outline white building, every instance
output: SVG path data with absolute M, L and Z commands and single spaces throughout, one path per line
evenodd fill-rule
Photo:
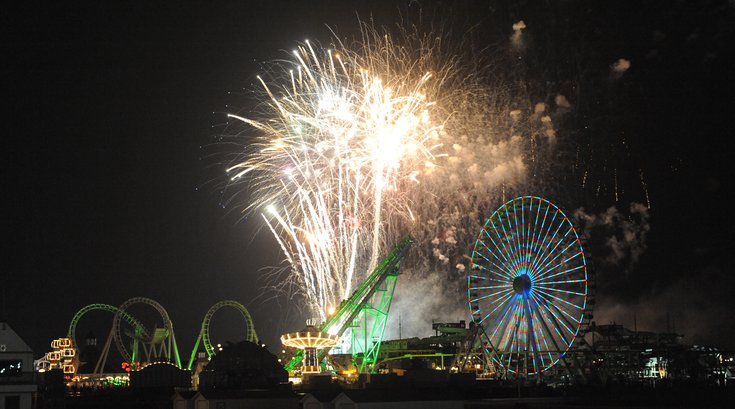
M 33 405 L 33 397 L 37 389 L 34 376 L 33 354 L 30 348 L 6 322 L 0 322 L 0 409 L 30 409 Z

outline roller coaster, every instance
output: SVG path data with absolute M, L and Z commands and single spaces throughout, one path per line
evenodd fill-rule
M 210 340 L 210 323 L 216 312 L 225 307 L 232 308 L 240 312 L 244 320 L 244 340 L 255 343 L 259 342 L 251 315 L 241 303 L 231 300 L 224 300 L 215 304 L 206 312 L 187 365 L 183 367 L 175 335 L 173 325 L 168 313 L 161 304 L 149 298 L 141 297 L 134 297 L 127 300 L 119 306 L 99 303 L 86 305 L 76 312 L 69 325 L 67 336 L 79 356 L 79 345 L 76 334 L 78 323 L 85 315 L 93 311 L 104 311 L 112 314 L 111 327 L 92 374 L 103 375 L 113 343 L 123 362 L 122 366 L 126 370 L 136 370 L 154 362 L 169 362 L 180 368 L 191 369 L 201 344 L 208 358 L 212 358 L 217 353 Z M 159 321 L 151 328 L 147 327 L 127 310 L 136 303 L 149 306 L 156 310 Z

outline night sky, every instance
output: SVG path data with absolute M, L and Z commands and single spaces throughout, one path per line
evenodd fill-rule
M 583 1 L 521 2 L 353 2 L 242 2 L 149 4 L 145 2 L 100 2 L 86 7 L 73 2 L 32 3 L 0 12 L 2 151 L 2 263 L 0 267 L 1 313 L 40 356 L 52 338 L 63 336 L 74 312 L 88 303 L 119 304 L 133 296 L 151 297 L 165 306 L 173 320 L 180 349 L 187 355 L 205 311 L 220 299 L 235 299 L 249 307 L 260 335 L 269 345 L 303 319 L 284 302 L 263 293 L 260 269 L 277 264 L 282 258 L 268 232 L 258 234 L 259 218 L 244 219 L 231 193 L 224 189 L 225 152 L 238 153 L 237 141 L 220 138 L 227 131 L 225 113 L 248 110 L 248 93 L 265 62 L 282 57 L 298 42 L 307 39 L 329 41 L 328 25 L 347 38 L 355 34 L 357 17 L 392 27 L 405 15 L 440 15 L 454 34 L 474 26 L 475 46 L 489 53 L 509 39 L 514 22 L 524 19 L 529 37 L 527 80 L 538 90 L 575 85 L 586 99 L 558 134 L 600 130 L 625 152 L 620 161 L 625 186 L 639 186 L 638 169 L 645 169 L 651 207 L 645 250 L 634 266 L 600 266 L 599 300 L 608 307 L 599 319 L 632 325 L 633 316 L 653 330 L 664 330 L 667 312 L 688 341 L 735 348 L 733 251 L 732 179 L 735 31 L 734 2 L 617 2 L 592 6 Z M 577 206 L 596 212 L 645 200 L 638 189 L 629 187 L 626 199 L 594 198 L 579 193 Z M 224 311 L 212 331 L 224 339 L 237 333 L 237 316 Z M 620 58 L 631 60 L 631 68 L 616 80 L 609 78 L 610 65 Z M 79 327 L 106 336 L 105 313 Z

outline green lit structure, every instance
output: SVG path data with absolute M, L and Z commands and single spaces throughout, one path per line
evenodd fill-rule
M 143 359 L 147 362 L 153 362 L 158 359 L 173 363 L 181 369 L 181 363 L 172 323 L 167 312 L 161 304 L 149 298 L 141 297 L 134 297 L 125 301 L 119 308 L 119 313 L 114 316 L 113 325 L 111 332 L 117 348 L 131 365 L 137 365 Z M 143 332 L 143 326 L 134 328 L 132 352 L 128 352 L 123 337 L 122 323 L 123 319 L 123 313 L 133 304 L 145 304 L 154 308 L 163 320 L 163 328 L 156 327 L 150 335 Z M 143 357 L 140 356 L 140 345 L 143 349 Z
M 339 342 L 339 335 L 333 335 L 321 332 L 307 320 L 307 326 L 302 330 L 297 332 L 284 334 L 281 338 L 281 342 L 284 346 L 298 348 L 302 351 L 303 356 L 301 370 L 302 374 L 311 373 L 318 373 L 322 371 L 319 362 L 318 350 L 333 347 Z
M 258 344 L 259 342 L 258 338 L 252 318 L 248 311 L 243 305 L 238 302 L 230 300 L 223 300 L 212 306 L 207 312 L 202 322 L 201 328 L 190 357 L 187 367 L 187 369 L 191 369 L 196 359 L 196 355 L 198 351 L 200 343 L 203 343 L 207 355 L 210 359 L 217 353 L 211 343 L 209 332 L 210 321 L 214 314 L 221 308 L 228 307 L 238 310 L 242 315 L 246 324 L 246 335 L 245 339 L 250 342 Z
M 87 305 L 82 308 L 75 314 L 70 323 L 67 333 L 67 337 L 72 339 L 74 347 L 77 348 L 77 354 L 82 353 L 79 349 L 79 344 L 76 339 L 76 327 L 79 321 L 83 316 L 92 311 L 106 311 L 111 313 L 115 316 L 120 316 L 126 323 L 132 327 L 135 334 L 139 334 L 139 338 L 149 338 L 150 336 L 144 326 L 137 320 L 125 311 L 115 306 L 107 304 L 96 303 Z M 106 364 L 107 355 L 113 337 L 111 333 L 103 349 L 105 353 L 101 354 L 99 359 L 95 365 L 94 374 L 101 374 Z M 119 350 L 121 355 L 130 362 L 133 358 L 130 356 L 126 356 L 126 350 Z
M 181 369 L 182 367 L 171 321 L 165 309 L 156 301 L 141 297 L 135 297 L 126 301 L 119 307 L 113 305 L 98 303 L 86 305 L 75 313 L 67 330 L 67 337 L 72 339 L 74 347 L 78 349 L 78 344 L 76 338 L 76 330 L 79 320 L 88 313 L 94 311 L 106 311 L 113 314 L 113 324 L 95 367 L 93 374 L 103 374 L 111 345 L 114 341 L 118 351 L 130 370 L 137 370 L 143 364 L 160 360 L 171 362 Z M 206 313 L 186 369 L 192 369 L 199 348 L 202 344 L 208 357 L 213 357 L 216 353 L 215 349 L 211 342 L 209 332 L 210 321 L 215 313 L 222 308 L 227 307 L 233 308 L 241 313 L 245 322 L 246 341 L 258 344 L 259 341 L 252 318 L 247 309 L 238 302 L 230 300 L 223 300 L 212 306 Z M 125 310 L 133 304 L 146 304 L 154 308 L 163 320 L 163 327 L 149 330 L 138 320 Z M 124 340 L 123 335 L 129 336 Z
M 341 337 L 347 329 L 351 328 L 351 347 L 353 364 L 356 370 L 361 373 L 373 371 L 381 345 L 401 261 L 415 240 L 409 235 L 402 239 L 378 265 L 353 293 L 349 299 L 343 301 L 332 315 L 318 328 L 322 332 Z M 291 371 L 296 370 L 303 358 L 303 352 L 299 350 L 285 366 L 286 370 Z

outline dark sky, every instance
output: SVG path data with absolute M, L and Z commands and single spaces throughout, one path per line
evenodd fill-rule
M 569 133 L 588 125 L 612 127 L 629 137 L 631 169 L 646 168 L 652 203 L 648 249 L 632 272 L 621 272 L 619 281 L 606 275 L 608 304 L 633 306 L 658 321 L 666 309 L 685 322 L 712 320 L 690 332 L 679 323 L 677 330 L 696 340 L 732 346 L 734 297 L 732 219 L 730 212 L 733 123 L 733 5 L 723 1 L 691 5 L 686 2 L 616 2 L 600 10 L 581 1 L 535 2 L 491 2 L 461 3 L 342 1 L 314 2 L 241 2 L 154 3 L 142 2 L 98 2 L 90 7 L 68 2 L 33 3 L 4 10 L 0 19 L 2 144 L 2 314 L 40 355 L 53 337 L 63 336 L 74 311 L 91 302 L 118 304 L 135 295 L 153 298 L 166 307 L 174 322 L 180 348 L 188 354 L 201 318 L 211 305 L 222 299 L 237 299 L 250 309 L 260 334 L 270 344 L 291 324 L 276 303 L 263 301 L 259 270 L 281 260 L 268 233 L 254 236 L 258 224 L 241 220 L 238 208 L 223 206 L 224 164 L 211 148 L 224 131 L 225 113 L 243 109 L 246 94 L 264 62 L 276 58 L 305 38 L 328 41 L 327 23 L 346 35 L 353 33 L 357 14 L 389 26 L 399 21 L 399 9 L 415 13 L 420 5 L 436 14 L 450 14 L 453 32 L 478 23 L 476 38 L 491 45 L 510 36 L 512 23 L 524 18 L 532 39 L 528 76 L 537 82 L 553 82 L 568 74 L 591 97 L 570 126 Z M 624 57 L 633 62 L 621 85 L 605 85 L 610 63 Z M 224 314 L 216 330 L 224 337 L 239 325 L 234 315 Z M 630 322 L 630 308 L 620 307 L 620 322 Z M 584 81 L 596 71 L 600 80 Z M 600 211 L 610 204 L 594 203 Z

